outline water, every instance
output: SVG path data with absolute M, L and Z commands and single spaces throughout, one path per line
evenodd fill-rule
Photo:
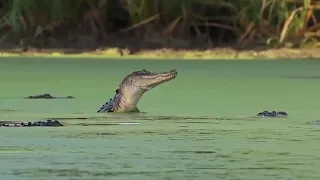
M 0 120 L 33 121 L 51 117 L 59 117 L 66 126 L 59 128 L 0 128 L 0 176 L 5 180 L 50 179 L 203 179 L 266 180 L 274 179 L 295 180 L 319 179 L 320 153 L 319 155 L 320 125 L 314 122 L 320 119 L 319 103 L 320 81 L 320 61 L 174 61 L 156 61 L 73 59 L 38 59 L 2 58 L 0 62 Z M 147 114 L 115 115 L 95 113 L 104 102 L 113 96 L 118 85 L 127 74 L 144 68 L 155 71 L 178 70 L 178 78 L 160 86 L 145 94 L 139 104 L 139 109 Z M 58 96 L 75 96 L 74 100 L 25 100 L 24 96 L 46 93 Z M 259 112 L 264 110 L 287 111 L 289 118 L 252 118 Z M 71 117 L 80 117 L 88 119 L 65 119 Z

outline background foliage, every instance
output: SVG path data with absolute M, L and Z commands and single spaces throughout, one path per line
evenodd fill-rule
M 299 44 L 309 42 L 318 42 L 318 34 L 320 25 L 318 21 L 320 17 L 319 11 L 320 5 L 320 0 L 1 0 L 0 25 L 1 40 L 10 37 L 18 38 L 28 37 L 32 38 L 45 37 L 62 38 L 77 34 L 89 34 L 101 39 L 107 40 L 110 34 L 119 34 L 144 38 L 172 38 L 181 39 L 200 38 L 205 39 L 208 44 L 212 41 L 231 42 L 244 46 L 254 42 L 276 46 L 289 42 Z

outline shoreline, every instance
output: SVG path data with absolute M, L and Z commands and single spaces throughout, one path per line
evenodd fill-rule
M 133 53 L 126 49 L 116 48 L 109 48 L 93 50 L 80 50 L 75 48 L 71 49 L 51 49 L 33 49 L 22 52 L 20 49 L 0 49 L 0 57 L 32 57 L 55 58 L 77 58 L 114 59 L 130 59 L 153 60 L 151 59 L 160 60 L 208 60 L 266 60 L 289 59 L 287 60 L 304 59 L 312 60 L 320 59 L 320 48 L 303 48 L 299 49 L 283 48 L 277 49 L 255 50 L 237 50 L 230 48 L 214 48 L 206 50 L 191 50 L 183 49 L 177 50 L 172 48 L 146 49 L 142 49 Z

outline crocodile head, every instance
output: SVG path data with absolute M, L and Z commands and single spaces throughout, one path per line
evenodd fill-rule
M 132 73 L 126 77 L 124 79 L 120 85 L 120 89 L 124 88 L 129 87 L 136 90 L 141 92 L 145 92 L 161 84 L 171 80 L 175 78 L 177 76 L 177 72 L 176 70 L 172 70 L 167 72 L 156 73 L 148 71 L 144 69 L 140 71 L 136 71 Z

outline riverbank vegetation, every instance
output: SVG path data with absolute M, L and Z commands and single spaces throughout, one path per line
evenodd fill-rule
M 0 23 L 0 48 L 10 48 L 19 47 L 23 49 L 34 48 L 72 48 L 95 49 L 107 46 L 126 48 L 122 53 L 133 53 L 140 48 L 159 48 L 163 47 L 174 48 L 202 48 L 206 49 L 221 46 L 231 47 L 241 49 L 253 47 L 302 47 L 312 43 L 313 47 L 317 46 L 319 35 L 320 1 L 316 0 L 76 0 L 1 0 Z

